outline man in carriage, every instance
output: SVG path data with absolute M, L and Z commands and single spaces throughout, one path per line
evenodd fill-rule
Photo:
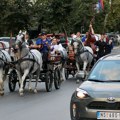
M 58 44 L 58 42 L 57 38 L 54 37 L 52 40 L 50 50 L 51 50 L 51 54 L 60 54 L 62 58 L 62 59 L 64 62 L 67 58 L 67 52 L 64 47 L 60 44 Z
M 47 69 L 47 64 L 46 64 L 48 61 L 48 53 L 50 48 L 51 42 L 52 41 L 47 38 L 47 34 L 44 32 L 40 34 L 39 35 L 39 36 L 37 40 L 36 39 L 36 44 L 31 46 L 30 47 L 30 48 L 34 48 L 39 50 L 42 54 L 43 64 L 44 64 L 44 68 Z

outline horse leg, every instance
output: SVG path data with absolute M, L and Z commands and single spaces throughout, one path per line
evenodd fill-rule
M 64 81 L 63 76 L 62 70 L 62 66 L 60 66 L 62 65 L 58 66 L 59 72 L 60 70 L 60 75 L 61 81 Z
M 78 62 L 76 62 L 77 72 L 75 75 L 75 77 L 76 77 L 80 70 L 80 66 Z M 79 83 L 81 81 L 78 79 L 77 78 L 76 83 Z
M 32 91 L 31 83 L 32 79 L 32 75 L 33 77 L 32 73 L 30 76 L 29 74 L 29 82 L 28 87 L 29 91 Z
M 78 63 L 79 62 L 76 62 L 77 72 L 81 71 L 80 70 L 80 67 Z
M 34 93 L 37 93 L 37 86 L 40 74 L 40 69 L 39 67 L 36 73 L 38 75 L 36 77 L 36 81 L 35 86 Z
M 61 68 L 61 73 L 63 81 L 65 81 L 66 80 L 65 75 L 65 68 Z
M 3 96 L 4 94 L 4 87 L 3 74 L 3 69 L 0 69 L 0 95 Z
M 4 94 L 4 85 L 2 84 L 4 84 L 3 80 L 0 80 L 0 95 L 3 96 Z
M 20 85 L 19 93 L 22 97 L 23 93 L 23 87 L 24 81 L 27 76 L 29 72 L 28 68 L 27 70 L 24 70 L 24 73 L 22 77 Z
M 86 68 L 87 68 L 88 62 L 86 61 L 84 61 L 83 66 L 83 70 L 86 76 L 87 73 Z

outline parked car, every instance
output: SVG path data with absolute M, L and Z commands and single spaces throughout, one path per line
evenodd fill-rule
M 12 37 L 12 40 L 11 37 L 0 37 L 0 48 L 2 49 L 3 48 L 10 53 L 11 57 L 15 56 L 14 55 L 14 52 L 13 54 L 11 47 L 12 49 L 12 45 L 14 45 L 15 41 L 15 37 Z
M 11 45 L 12 46 L 15 42 L 15 37 L 12 37 L 12 39 L 9 37 L 0 37 L 0 42 L 3 42 L 5 45 L 5 47 L 10 47 L 10 43 Z
M 105 119 L 112 120 L 120 120 L 120 54 L 118 55 L 109 55 L 102 58 L 96 63 L 90 73 L 86 78 L 86 82 L 85 80 L 76 90 L 73 94 L 71 98 L 70 107 L 71 120 L 94 120 L 98 119 L 107 120 Z M 83 78 L 84 75 L 80 75 L 79 78 Z

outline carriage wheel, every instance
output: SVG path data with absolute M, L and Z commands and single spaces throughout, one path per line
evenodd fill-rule
M 56 69 L 54 73 L 54 85 L 56 89 L 60 89 L 61 83 L 60 77 L 60 73 L 59 69 Z
M 16 87 L 17 78 L 17 74 L 15 70 L 12 70 L 9 75 L 9 80 L 8 84 L 10 92 L 14 92 Z
M 50 71 L 46 73 L 46 81 L 45 79 L 46 90 L 47 92 L 51 92 L 52 91 L 53 81 L 53 77 L 51 72 Z
M 66 81 L 69 77 L 69 72 L 65 67 L 65 75 Z

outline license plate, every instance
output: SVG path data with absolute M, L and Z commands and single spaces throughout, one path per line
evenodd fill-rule
M 109 119 L 114 120 L 120 120 L 120 113 L 114 112 L 97 112 L 97 119 L 108 119 L 111 120 Z

